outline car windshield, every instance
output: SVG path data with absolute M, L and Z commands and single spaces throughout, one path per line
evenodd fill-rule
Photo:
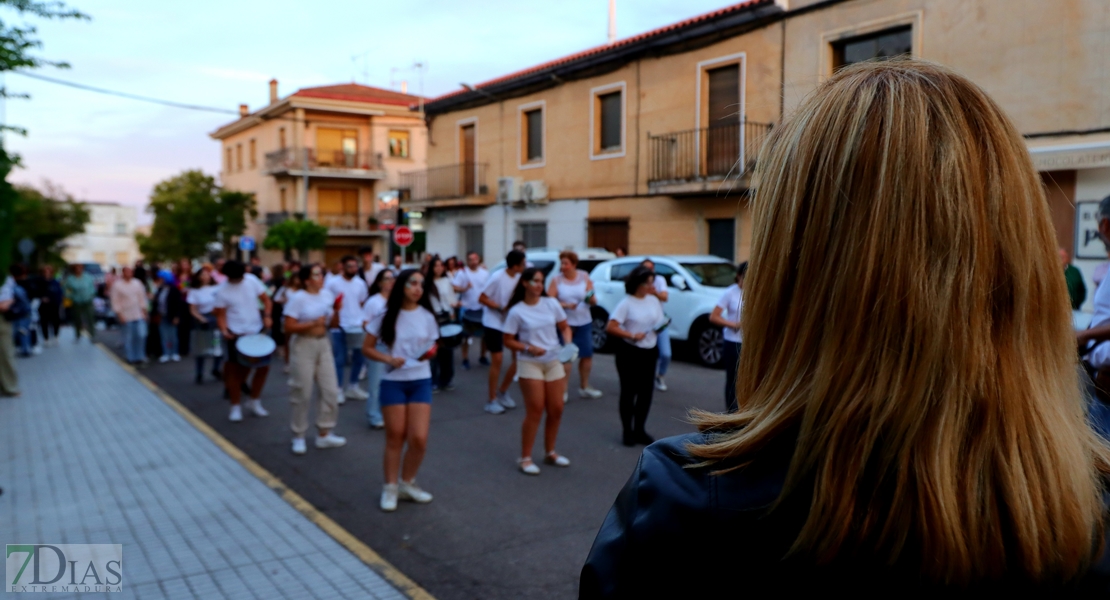
M 682 263 L 682 265 L 696 280 L 701 285 L 713 287 L 727 287 L 735 282 L 736 274 L 736 269 L 731 263 Z

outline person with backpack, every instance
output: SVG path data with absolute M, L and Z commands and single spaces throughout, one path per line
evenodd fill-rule
M 0 288 L 0 331 L 0 397 L 14 397 L 20 395 L 18 380 L 18 375 L 14 367 L 13 319 L 8 318 L 15 303 L 15 292 L 18 287 L 13 277 L 6 277 Z

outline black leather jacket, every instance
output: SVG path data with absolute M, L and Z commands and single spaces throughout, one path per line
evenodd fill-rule
M 849 562 L 821 567 L 801 558 L 783 560 L 808 515 L 808 500 L 789 499 L 772 512 L 767 510 L 782 490 L 795 442 L 791 435 L 765 449 L 751 465 L 722 475 L 711 475 L 708 469 L 686 467 L 696 462 L 686 451 L 685 444 L 702 440 L 699 433 L 659 440 L 644 451 L 631 478 L 616 499 L 595 540 L 580 579 L 580 598 L 684 598 L 789 597 L 783 594 L 816 593 L 826 596 L 839 591 L 865 597 L 881 594 L 901 597 L 964 596 L 1005 593 L 1059 597 L 1110 597 L 1110 555 L 1107 551 L 1083 579 L 1068 588 L 1034 589 L 1026 580 L 987 581 L 970 589 L 948 589 L 924 584 L 907 568 L 887 567 L 881 557 L 855 557 Z M 1092 410 L 1092 422 L 1100 432 L 1110 431 L 1110 411 L 1100 404 Z M 903 562 L 920 564 L 920 559 L 911 557 Z

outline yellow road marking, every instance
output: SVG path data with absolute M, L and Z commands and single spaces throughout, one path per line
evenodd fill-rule
M 225 452 L 270 488 L 276 492 L 289 504 L 389 582 L 402 593 L 414 600 L 434 600 L 433 596 L 397 569 L 368 546 L 359 540 L 330 518 L 318 510 L 297 493 L 287 487 L 283 482 L 252 459 L 157 385 L 102 344 L 96 343 L 100 349 Z

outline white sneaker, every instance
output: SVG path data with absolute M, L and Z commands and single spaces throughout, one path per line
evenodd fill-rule
M 561 467 L 568 467 L 570 463 L 569 459 L 554 452 L 545 456 L 544 461 L 546 464 L 553 465 Z
M 539 475 L 540 471 L 539 467 L 535 465 L 531 458 L 518 458 L 517 461 L 520 471 L 525 474 L 532 475 Z
M 340 405 L 344 404 L 346 402 L 346 398 L 344 392 L 340 391 L 338 394 L 337 400 L 337 404 Z
M 397 507 L 399 486 L 396 484 L 385 484 L 383 487 L 380 500 L 380 509 L 383 511 L 390 512 L 395 511 Z
M 332 448 L 344 446 L 347 442 L 346 438 L 334 434 L 334 432 L 330 432 L 325 436 L 316 436 L 315 445 L 318 448 Z
M 354 400 L 368 400 L 368 393 L 359 388 L 355 386 L 352 386 L 346 389 L 345 396 L 346 398 Z
M 578 393 L 580 398 L 595 399 L 599 398 L 604 394 L 599 390 L 595 389 L 591 387 L 585 388 L 580 388 Z
M 162 355 L 159 359 L 159 363 L 166 363 L 170 361 L 170 356 L 168 355 Z
M 38 355 L 42 354 L 43 350 L 43 346 L 41 345 L 37 345 L 33 347 L 32 346 L 32 351 L 31 351 L 33 355 Z
M 247 400 L 247 409 L 256 416 L 261 417 L 269 416 L 269 412 L 263 407 L 260 399 Z
M 398 497 L 402 500 L 406 500 L 422 504 L 431 502 L 433 498 L 431 494 L 423 490 L 415 484 L 415 481 L 407 483 L 402 480 L 398 486 Z
M 292 441 L 292 453 L 298 455 L 304 455 L 306 452 L 306 440 L 302 437 L 300 438 L 294 438 Z
M 359 378 L 358 378 L 360 381 L 365 380 L 368 378 L 368 369 L 366 365 L 364 364 L 360 371 Z
M 505 412 L 505 408 L 495 400 L 488 402 L 484 409 L 487 412 L 491 414 L 501 414 Z
M 175 353 L 176 354 L 171 355 L 171 360 L 175 362 L 179 362 L 181 360 L 181 356 L 180 355 Z
M 517 406 L 515 402 L 511 397 L 507 391 L 496 398 L 500 405 L 507 409 L 515 408 Z
M 230 422 L 241 422 L 243 419 L 241 407 L 239 404 L 236 404 L 231 406 L 229 417 Z
M 655 389 L 662 392 L 666 392 L 668 389 L 665 382 L 662 377 L 655 377 Z

